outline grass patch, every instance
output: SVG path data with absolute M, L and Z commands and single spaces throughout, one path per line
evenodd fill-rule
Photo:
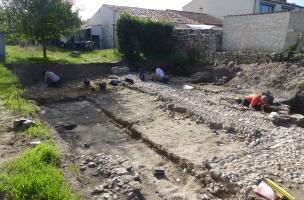
M 0 168 L 0 199 L 22 200 L 37 199 L 62 200 L 64 199 L 68 200 L 79 199 L 70 190 L 68 186 L 65 182 L 58 165 L 59 159 L 59 154 L 54 144 L 48 143 L 44 143 L 26 151 L 17 157 L 4 163 Z M 4 65 L 0 63 L 0 100 L 7 108 L 18 116 L 32 116 L 35 120 L 36 124 L 22 131 L 24 133 L 32 137 L 37 137 L 41 139 L 50 139 L 49 132 L 45 125 L 41 122 L 37 116 L 38 106 L 33 103 L 22 98 L 21 95 L 24 92 L 20 83 Z
M 80 57 L 74 57 L 70 56 L 71 51 L 55 48 L 50 48 L 48 52 L 48 59 L 43 58 L 42 53 L 42 47 L 28 47 L 22 48 L 18 46 L 6 46 L 6 62 L 10 64 L 31 63 L 55 63 L 78 64 L 92 64 L 108 62 L 115 61 L 121 61 L 121 55 L 112 49 L 99 50 L 89 51 L 82 51 Z
M 7 108 L 15 114 L 23 116 L 27 116 L 37 112 L 37 106 L 33 103 L 26 100 L 20 97 L 24 91 L 21 85 L 17 79 L 17 78 L 13 76 L 11 72 L 1 64 L 0 65 L 0 98 Z
M 75 174 L 79 174 L 79 170 L 76 164 L 75 163 L 71 163 L 69 166 L 70 173 L 71 172 Z
M 18 157 L 5 163 L 2 168 L 0 174 L 0 199 L 24 200 L 33 199 L 48 199 L 53 200 L 72 199 L 76 199 L 76 196 L 72 194 L 65 182 L 57 165 L 59 158 L 59 153 L 53 144 L 41 144 L 34 148 L 24 152 Z
M 36 120 L 36 124 L 30 127 L 25 130 L 24 131 L 25 134 L 30 136 L 32 137 L 45 139 L 49 139 L 50 137 L 49 132 L 45 125 L 40 121 Z
M 299 89 L 300 89 L 304 90 L 304 80 L 302 80 L 298 82 L 298 85 Z

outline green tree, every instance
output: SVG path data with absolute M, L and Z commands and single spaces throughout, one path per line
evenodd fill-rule
M 5 2 L 4 6 L 7 13 L 8 13 L 10 25 L 16 33 L 20 33 L 27 38 L 34 39 L 41 43 L 43 47 L 43 55 L 45 59 L 47 56 L 47 45 L 50 41 L 59 39 L 61 36 L 76 30 L 81 25 L 81 21 L 78 15 L 78 11 L 72 11 L 71 5 L 65 1 L 61 0 L 4 0 Z

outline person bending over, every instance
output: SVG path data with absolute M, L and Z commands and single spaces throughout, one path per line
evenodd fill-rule
M 47 85 L 48 83 L 48 87 L 60 87 L 61 85 L 61 79 L 58 75 L 53 72 L 49 71 L 43 71 L 42 73 L 44 77 L 44 81 Z
M 249 108 L 254 109 L 258 111 L 264 111 L 264 106 L 266 105 L 267 101 L 267 97 L 261 94 L 256 94 L 254 95 L 250 95 L 245 97 L 241 103 L 242 106 L 249 107 Z

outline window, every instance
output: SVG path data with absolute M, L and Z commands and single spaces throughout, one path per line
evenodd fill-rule
M 260 12 L 262 13 L 273 12 L 274 10 L 274 5 L 262 3 L 260 5 Z
M 295 9 L 290 7 L 284 6 L 282 6 L 282 11 L 290 11 Z

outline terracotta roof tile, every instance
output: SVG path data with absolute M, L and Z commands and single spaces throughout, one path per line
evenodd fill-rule
M 198 21 L 195 17 L 195 13 L 179 11 L 171 10 L 162 10 L 148 9 L 133 7 L 120 6 L 108 5 L 103 5 L 117 12 L 124 13 L 124 12 L 129 14 L 132 15 L 140 17 L 147 17 L 151 19 L 151 20 L 160 21 L 167 21 L 172 22 L 178 25 L 185 24 L 200 24 L 205 23 L 209 25 L 217 25 L 221 26 L 222 25 L 221 21 L 217 19 L 206 14 L 199 14 L 200 18 Z

